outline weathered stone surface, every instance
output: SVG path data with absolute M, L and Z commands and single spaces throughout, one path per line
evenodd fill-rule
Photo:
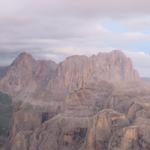
M 94 55 L 90 57 L 82 56 L 73 56 L 69 57 L 64 61 L 58 65 L 51 61 L 38 61 L 33 58 L 30 54 L 24 53 L 20 54 L 17 58 L 11 65 L 7 71 L 6 75 L 1 79 L 0 84 L 0 88 L 4 91 L 16 97 L 21 94 L 20 99 L 29 99 L 29 95 L 33 97 L 33 100 L 39 98 L 50 101 L 49 100 L 50 95 L 54 100 L 59 100 L 65 97 L 68 92 L 81 88 L 90 83 L 94 83 L 103 80 L 112 82 L 129 81 L 135 81 L 139 80 L 139 76 L 137 72 L 133 68 L 131 60 L 124 55 L 121 51 L 114 51 L 110 53 L 99 53 L 98 55 Z
M 32 139 L 31 143 L 27 144 L 29 150 L 41 150 L 39 149 L 52 150 L 101 150 L 99 149 L 106 150 L 131 150 L 148 150 L 150 145 L 149 142 L 150 122 L 148 114 L 149 111 L 147 101 L 146 99 L 148 99 L 150 94 L 142 94 L 135 91 L 135 93 L 138 98 L 138 101 L 136 98 L 132 100 L 134 96 L 132 92 L 121 93 L 117 94 L 115 88 L 112 84 L 105 82 L 99 83 L 101 84 L 92 85 L 92 88 L 87 87 L 78 90 L 71 94 L 66 98 L 66 102 L 64 111 L 60 113 L 54 115 L 44 122 L 41 122 L 33 131 L 29 128 L 22 128 L 22 131 L 17 132 L 13 139 L 18 138 L 21 133 L 20 143 L 27 143 L 27 140 Z M 117 108 L 124 107 L 125 112 Z M 16 140 L 11 144 L 15 146 L 17 145 L 15 142 L 19 140 Z M 20 147 L 16 147 L 12 150 L 19 150 Z M 113 103 L 109 104 L 113 97 L 114 98 Z M 98 106 L 96 102 L 98 102 L 103 105 Z M 48 109 L 41 108 L 42 112 Z M 26 117 L 29 118 L 30 126 L 31 124 L 30 117 Z M 140 105 L 139 100 L 143 102 Z M 39 108 L 36 110 L 40 110 Z M 144 101 L 141 100 L 145 99 Z M 23 149 L 26 150 L 26 148 Z
M 16 98 L 17 97 L 19 97 L 18 100 L 25 99 L 26 97 L 28 98 L 33 93 L 34 93 L 37 88 L 41 87 L 46 86 L 47 82 L 54 76 L 54 71 L 55 71 L 57 66 L 54 62 L 50 61 L 37 61 L 29 54 L 25 53 L 21 53 L 14 61 L 9 67 L 5 75 L 0 81 L 0 86 L 1 90 L 6 92 L 10 94 L 12 96 Z
M 60 64 L 56 64 L 51 61 L 43 61 L 35 60 L 31 55 L 24 53 L 19 56 L 12 64 L 7 71 L 5 76 L 0 81 L 0 88 L 13 96 L 13 98 L 15 105 L 15 111 L 13 116 L 12 129 L 10 135 L 10 139 L 7 150 L 91 150 L 149 150 L 150 148 L 150 97 L 150 91 L 145 84 L 141 82 L 138 74 L 133 68 L 131 60 L 125 56 L 121 51 L 114 51 L 110 53 L 100 53 L 91 57 L 81 56 L 73 56 L 68 58 Z

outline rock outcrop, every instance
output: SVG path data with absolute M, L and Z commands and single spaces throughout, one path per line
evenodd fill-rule
M 55 99 L 59 99 L 61 98 L 69 92 L 83 87 L 90 83 L 93 83 L 98 82 L 102 80 L 111 82 L 115 83 L 122 82 L 134 82 L 140 80 L 138 73 L 133 68 L 131 60 L 124 55 L 121 51 L 114 51 L 110 53 L 99 53 L 98 55 L 94 55 L 90 57 L 82 56 L 73 56 L 69 57 L 64 61 L 58 65 L 56 78 L 52 81 L 50 80 L 48 87 L 48 93 L 51 89 L 51 93 L 55 93 L 52 95 L 57 95 L 54 91 L 61 91 L 58 95 L 61 95 Z M 57 83 L 54 86 L 53 83 Z
M 122 82 L 127 82 L 136 81 L 140 80 L 138 73 L 133 68 L 131 60 L 124 55 L 121 51 L 113 51 L 110 53 L 99 53 L 98 55 L 94 55 L 90 57 L 82 56 L 72 56 L 67 58 L 66 60 L 59 64 L 57 64 L 52 61 L 43 61 L 35 60 L 30 54 L 24 53 L 20 54 L 16 59 L 11 65 L 7 71 L 5 75 L 0 81 L 0 89 L 12 95 L 21 99 L 28 99 L 33 96 L 32 100 L 37 99 L 44 99 L 45 101 L 49 101 L 49 97 L 53 97 L 55 101 L 59 100 L 64 99 L 67 94 L 71 91 L 81 88 L 90 83 L 94 83 L 103 80 L 115 83 Z
M 150 122 L 149 118 L 150 114 L 148 100 L 149 102 L 150 92 L 145 92 L 145 90 L 141 90 L 140 93 L 134 89 L 127 91 L 124 88 L 120 87 L 119 92 L 113 84 L 102 81 L 101 83 L 97 84 L 88 85 L 88 86 L 77 90 L 67 96 L 65 102 L 65 107 L 63 111 L 58 110 L 54 112 L 50 106 L 34 106 L 25 104 L 19 107 L 21 109 L 16 112 L 13 125 L 13 130 L 11 145 L 11 150 L 17 150 L 21 149 L 26 150 L 36 150 L 40 149 L 51 150 L 113 150 L 119 149 L 124 150 L 149 150 L 150 144 L 149 138 L 149 134 L 150 128 L 149 129 Z M 19 120 L 19 115 L 21 117 Z
M 56 71 L 57 64 L 52 61 L 38 61 L 33 58 L 30 54 L 26 53 L 21 53 L 14 61 L 9 67 L 6 72 L 4 77 L 0 80 L 0 84 L 1 90 L 8 93 L 12 96 L 13 96 L 25 99 L 25 97 L 26 95 L 28 99 L 29 95 L 30 97 L 32 92 L 33 94 L 37 88 L 44 86 L 42 87 L 46 86 L 47 82 L 54 76 L 55 69 Z M 21 97 L 18 96 L 21 95 Z
M 148 88 L 144 87 L 137 72 L 133 68 L 131 60 L 125 56 L 121 51 L 114 51 L 109 53 L 100 53 L 91 57 L 81 56 L 72 56 L 58 64 L 51 61 L 43 61 L 35 60 L 31 55 L 24 53 L 19 56 L 11 65 L 4 76 L 0 81 L 0 88 L 4 91 L 8 93 L 13 97 L 15 109 L 14 112 L 9 144 L 7 146 L 6 150 L 90 150 L 150 150 L 150 144 L 149 135 L 150 131 L 150 104 L 149 100 L 150 96 L 150 91 Z

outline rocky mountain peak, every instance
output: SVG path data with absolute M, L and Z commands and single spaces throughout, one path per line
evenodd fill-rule
M 32 86 L 32 90 L 38 88 L 47 89 L 47 93 L 50 93 L 57 97 L 60 96 L 60 98 L 64 97 L 67 93 L 73 90 L 81 88 L 90 83 L 102 82 L 102 80 L 115 83 L 122 81 L 125 82 L 136 81 L 140 80 L 138 73 L 135 71 L 131 60 L 127 57 L 120 51 L 116 50 L 109 53 L 99 53 L 98 55 L 94 55 L 90 57 L 77 55 L 68 57 L 62 62 L 58 64 L 52 61 L 42 61 L 36 60 L 29 54 L 25 52 L 21 53 L 15 60 L 11 65 L 5 77 L 2 79 L 0 81 L 1 82 L 0 87 L 5 87 L 5 91 L 6 90 L 12 91 L 13 94 L 19 91 L 25 91 L 24 88 L 26 88 L 28 92 Z M 60 90 L 61 94 L 55 94 Z M 12 90 L 16 89 L 15 92 Z M 45 94 L 48 95 L 50 94 Z
M 19 54 L 19 57 L 32 57 L 31 54 L 30 54 L 26 52 L 23 52 Z
M 131 60 L 120 51 L 113 51 L 109 53 L 100 53 L 91 57 L 81 56 L 71 56 L 59 64 L 52 61 L 45 61 L 35 60 L 30 54 L 24 53 L 20 54 L 14 62 L 9 68 L 5 77 L 0 80 L 0 88 L 13 96 L 15 106 L 15 110 L 13 114 L 10 138 L 7 150 L 35 150 L 39 149 L 46 150 L 95 150 L 99 149 L 106 150 L 150 150 L 150 133 L 149 104 L 150 92 L 141 86 L 140 79 L 138 73 L 135 71 Z
M 125 56 L 125 54 L 120 50 L 112 50 L 114 51 L 109 52 L 113 54 Z
M 22 53 L 18 55 L 18 56 L 13 62 L 11 65 L 11 66 L 16 65 L 29 65 L 35 61 L 33 57 L 32 58 L 32 54 L 31 56 L 30 54 L 26 52 L 22 52 Z
M 120 55 L 125 56 L 125 54 L 120 50 L 113 50 L 109 52 L 99 52 L 98 55 L 105 54 L 110 54 L 113 55 L 111 54 L 115 55 L 119 55 L 122 56 Z
M 23 59 L 33 59 L 32 55 L 26 52 L 23 52 L 19 54 L 18 57 L 18 58 Z
M 64 83 L 68 83 L 70 87 L 70 81 L 71 82 L 73 82 L 73 84 L 81 85 L 86 82 L 88 81 L 95 82 L 103 80 L 108 81 L 115 81 L 113 82 L 120 81 L 132 81 L 139 80 L 139 76 L 135 69 L 134 68 L 131 59 L 128 58 L 122 51 L 116 50 L 109 53 L 99 53 L 98 55 L 94 55 L 90 57 L 82 56 L 72 56 L 68 58 L 63 62 L 59 66 L 59 68 L 60 76 L 64 76 L 64 79 L 67 81 Z M 80 83 L 77 82 L 80 81 Z

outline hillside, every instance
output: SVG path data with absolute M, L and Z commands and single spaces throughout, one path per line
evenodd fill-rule
M 91 57 L 83 56 L 72 56 L 67 58 L 62 62 L 58 64 L 52 61 L 40 61 L 33 58 L 30 54 L 24 53 L 21 54 L 16 58 L 7 71 L 6 75 L 0 80 L 0 87 L 2 91 L 4 91 L 12 96 L 14 107 L 15 105 L 12 120 L 13 120 L 9 143 L 7 146 L 6 150 L 90 150 L 150 150 L 150 121 L 149 117 L 150 111 L 150 91 L 148 87 L 140 78 L 137 71 L 134 68 L 131 60 L 120 51 L 113 51 L 109 53 L 100 53 Z

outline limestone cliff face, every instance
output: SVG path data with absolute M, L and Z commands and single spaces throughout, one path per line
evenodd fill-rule
M 57 65 L 54 62 L 50 61 L 37 61 L 29 54 L 25 53 L 21 53 L 14 61 L 9 67 L 6 72 L 4 77 L 0 80 L 0 84 L 1 90 L 10 94 L 13 96 L 24 95 L 31 95 L 29 94 L 35 92 L 36 89 L 41 86 L 45 86 L 48 80 L 54 76 L 54 70 L 55 70 Z
M 139 80 L 139 76 L 137 72 L 133 68 L 131 60 L 124 55 L 121 51 L 114 51 L 110 53 L 99 53 L 98 55 L 94 55 L 90 57 L 82 56 L 73 56 L 68 58 L 58 66 L 58 78 L 62 81 L 64 86 L 69 89 L 81 88 L 82 87 L 90 82 L 98 82 L 102 80 L 114 82 L 125 81 L 135 81 Z
M 98 55 L 94 55 L 90 57 L 82 56 L 73 56 L 69 57 L 57 66 L 56 72 L 56 76 L 52 79 L 49 80 L 48 85 L 44 91 L 43 95 L 45 96 L 40 99 L 50 100 L 46 98 L 52 96 L 55 101 L 59 101 L 63 99 L 69 92 L 85 87 L 86 85 L 99 82 L 103 80 L 109 82 L 113 82 L 111 83 L 116 84 L 120 82 L 136 82 L 140 80 L 138 73 L 134 70 L 131 60 L 125 56 L 122 52 L 118 51 L 114 51 L 110 53 L 99 53 Z
M 149 101 L 150 95 L 150 91 L 141 87 L 140 79 L 138 74 L 133 68 L 131 60 L 125 56 L 121 51 L 114 51 L 109 53 L 100 53 L 91 57 L 81 56 L 71 56 L 59 64 L 57 64 L 51 61 L 42 61 L 36 60 L 30 55 L 26 53 L 22 53 L 11 65 L 4 76 L 0 81 L 0 89 L 12 95 L 14 100 L 21 100 L 14 103 L 16 106 L 13 117 L 12 128 L 10 135 L 10 140 L 6 150 L 90 150 L 149 150 L 150 146 L 149 135 L 150 131 L 149 127 L 150 123 L 149 119 L 150 117 L 150 106 Z
M 50 105 L 45 106 L 41 104 L 40 106 L 34 105 L 29 105 L 25 104 L 21 105 L 14 115 L 14 120 L 11 139 L 10 146 L 7 150 L 42 150 L 40 149 L 49 150 L 117 150 L 149 150 L 150 146 L 150 127 L 150 118 L 149 120 L 150 112 L 150 106 L 149 102 L 150 92 L 145 92 L 145 89 L 141 89 L 140 92 L 134 89 L 135 88 L 129 90 L 124 88 L 120 86 L 119 90 L 111 83 L 106 82 L 105 80 L 100 83 L 92 84 L 80 89 L 76 90 L 68 95 L 64 103 L 65 107 L 64 110 L 57 109 L 53 109 Z
M 5 91 L 9 91 L 9 93 L 16 93 L 22 91 L 20 90 L 29 89 L 28 92 L 33 91 L 38 87 L 45 86 L 50 91 L 52 91 L 60 89 L 65 91 L 77 89 L 82 87 L 90 82 L 97 82 L 103 80 L 115 82 L 124 81 L 135 81 L 139 80 L 138 74 L 133 68 L 131 60 L 125 56 L 122 52 L 118 51 L 114 51 L 110 53 L 99 53 L 98 55 L 94 55 L 90 57 L 82 56 L 72 56 L 68 58 L 63 62 L 57 65 L 57 64 L 51 61 L 38 61 L 33 58 L 30 54 L 24 53 L 20 54 L 16 59 L 11 65 L 8 70 L 5 76 L 1 81 L 0 85 Z M 48 86 L 45 84 L 49 83 Z
M 109 109 L 104 109 L 97 114 L 93 116 L 89 117 L 68 117 L 66 113 L 61 114 L 57 115 L 45 122 L 40 126 L 34 130 L 25 129 L 17 133 L 13 138 L 12 144 L 10 150 L 21 150 L 19 149 L 27 150 L 36 150 L 40 149 L 49 150 L 117 150 L 115 149 L 124 150 L 148 150 L 150 145 L 149 142 L 149 132 L 148 127 L 145 123 L 141 122 L 140 124 L 131 125 L 128 119 L 125 114 L 119 113 L 113 110 Z M 141 126 L 146 126 L 146 130 L 145 128 Z M 146 132 L 147 129 L 147 134 Z
M 29 54 L 22 53 L 22 54 L 18 56 L 18 57 L 11 65 L 6 73 L 6 74 L 2 80 L 1 81 L 1 85 L 3 88 L 3 89 L 7 91 L 7 89 L 9 93 L 15 93 L 19 92 L 23 89 L 29 86 L 27 85 L 31 83 L 34 88 L 35 85 L 34 81 L 32 79 L 32 72 L 35 62 Z M 29 91 L 31 89 L 30 87 Z

